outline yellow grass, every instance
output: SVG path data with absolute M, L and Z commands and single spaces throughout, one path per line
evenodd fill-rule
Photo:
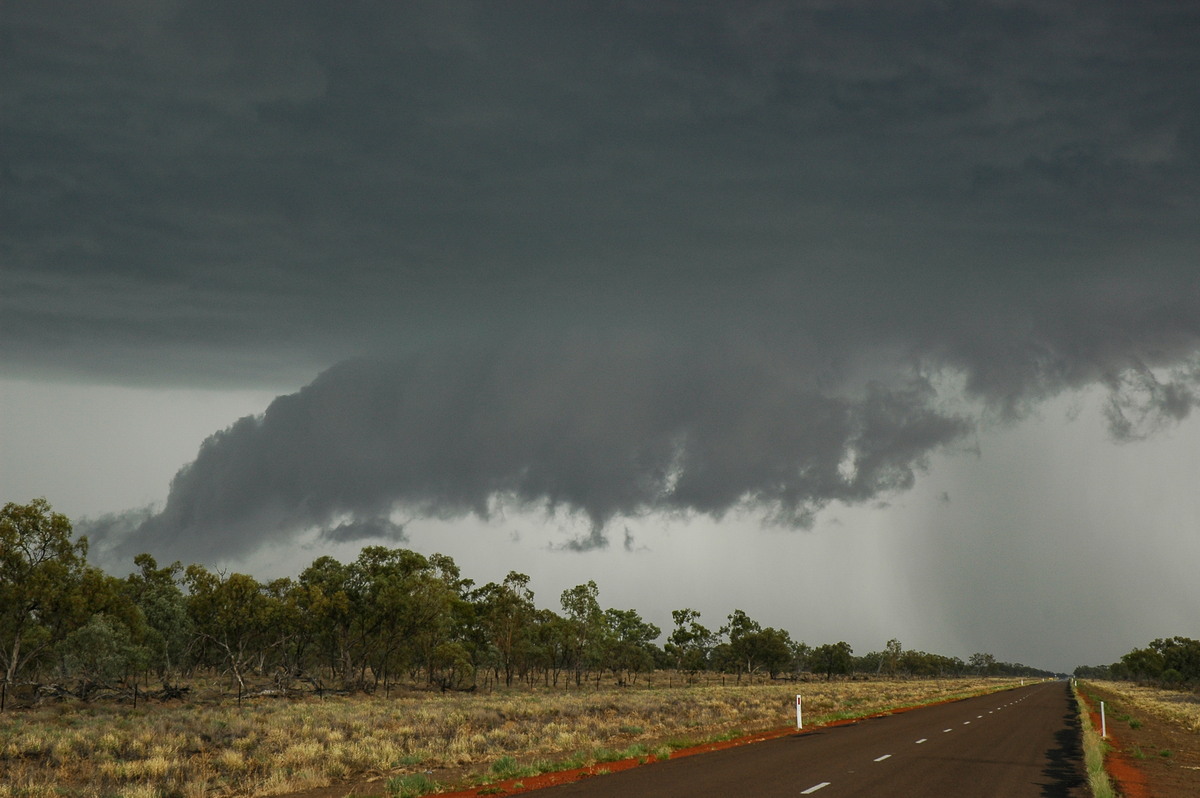
M 464 767 L 483 773 L 498 759 L 556 760 L 605 747 L 611 749 L 705 741 L 736 730 L 746 732 L 795 724 L 794 695 L 803 693 L 806 725 L 1013 686 L 1017 680 L 948 679 L 933 681 L 889 681 L 536 691 L 465 694 L 405 693 L 388 699 L 368 696 L 253 700 L 242 706 L 220 705 L 60 706 L 0 715 L 0 797 L 124 795 L 132 796 L 273 795 L 349 780 Z
M 1121 698 L 1128 709 L 1137 709 L 1159 718 L 1178 725 L 1191 732 L 1200 733 L 1200 695 L 1194 692 L 1163 689 L 1116 681 L 1096 681 L 1099 686 Z
M 1080 718 L 1082 733 L 1082 742 L 1089 787 L 1093 798 L 1113 798 L 1116 794 L 1110 778 L 1104 766 L 1104 761 L 1107 745 L 1093 725 L 1088 707 L 1081 696 L 1077 685 L 1073 684 L 1072 691 L 1075 698 Z

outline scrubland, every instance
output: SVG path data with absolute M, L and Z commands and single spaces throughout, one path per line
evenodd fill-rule
M 1200 694 L 1187 690 L 1173 690 L 1120 681 L 1096 681 L 1105 690 L 1121 698 L 1129 709 L 1136 709 L 1170 722 L 1194 733 L 1200 733 Z
M 519 763 L 524 772 L 590 763 L 620 753 L 666 757 L 673 748 L 746 732 L 795 724 L 794 695 L 803 693 L 806 726 L 1011 686 L 1016 680 L 946 679 L 782 684 L 459 693 L 406 692 L 387 697 L 355 695 L 293 699 L 257 698 L 239 707 L 232 701 L 129 705 L 62 703 L 0 715 L 0 796 L 124 796 L 142 798 L 242 795 L 267 796 L 349 781 L 380 778 L 378 794 L 397 793 L 405 774 L 451 774 L 450 783 L 483 783 Z

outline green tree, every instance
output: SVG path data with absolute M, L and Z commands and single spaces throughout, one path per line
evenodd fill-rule
M 978 674 L 982 676 L 990 675 L 996 667 L 997 663 L 995 658 L 992 654 L 983 652 L 975 652 L 968 660 L 968 664 L 975 669 Z
M 606 624 L 610 632 L 607 659 L 608 666 L 621 683 L 632 683 L 637 674 L 653 670 L 655 659 L 655 641 L 661 634 L 661 629 L 656 625 L 644 621 L 636 610 L 607 609 L 605 613 Z
M 560 598 L 569 631 L 569 650 L 575 673 L 576 685 L 581 684 L 583 672 L 599 666 L 602 662 L 607 630 L 604 615 L 598 601 L 598 589 L 594 581 L 590 581 L 562 592 Z
M 182 662 L 192 635 L 192 624 L 187 612 L 186 601 L 179 582 L 182 568 L 178 561 L 164 568 L 159 568 L 155 558 L 146 552 L 133 558 L 138 570 L 126 579 L 128 593 L 143 615 L 146 627 L 144 644 L 147 651 L 147 666 L 156 669 L 160 678 L 166 679 Z
M 753 652 L 753 659 L 759 668 L 767 671 L 771 678 L 775 678 L 781 673 L 790 669 L 794 660 L 795 647 L 789 633 L 785 630 L 778 629 L 771 627 L 767 627 L 751 637 Z
M 76 692 L 80 698 L 86 699 L 99 687 L 112 685 L 117 679 L 123 681 L 147 666 L 151 654 L 146 646 L 135 644 L 128 625 L 102 612 L 93 615 L 88 623 L 72 632 L 59 644 L 58 649 L 69 674 L 77 680 L 78 686 Z
M 201 565 L 193 564 L 186 569 L 185 580 L 189 590 L 187 605 L 189 616 L 198 635 L 213 646 L 223 664 L 227 665 L 237 684 L 239 705 L 245 689 L 245 677 L 262 658 L 266 650 L 278 643 L 269 632 L 274 608 L 271 600 L 257 580 L 247 574 L 233 573 L 226 577 L 210 572 Z
M 720 649 L 726 666 L 732 665 L 736 672 L 739 683 L 743 673 L 752 674 L 764 669 L 773 677 L 790 667 L 795 657 L 794 643 L 787 631 L 768 627 L 764 628 L 740 609 L 735 609 L 728 617 L 728 623 L 719 631 L 728 637 L 727 647 Z
M 503 669 L 506 686 L 511 686 L 519 664 L 524 664 L 532 653 L 531 646 L 536 609 L 533 600 L 534 593 L 528 587 L 530 579 L 527 575 L 511 571 L 501 584 L 488 583 L 473 594 L 473 599 L 478 609 L 478 618 L 485 632 L 486 638 L 497 654 L 496 670 Z
M 329 673 L 344 684 L 353 678 L 355 671 L 355 653 L 354 638 L 359 612 L 360 597 L 350 567 L 329 556 L 322 556 L 313 561 L 300 575 L 296 586 L 291 595 L 305 622 L 302 633 L 305 640 L 311 639 Z
M 0 511 L 0 665 L 3 669 L 3 682 L 0 686 L 0 711 L 4 708 L 8 689 L 23 671 L 49 653 L 72 629 L 72 620 L 78 616 L 81 601 L 80 586 L 86 567 L 87 543 L 85 537 L 73 542 L 71 522 L 64 515 L 54 512 L 43 497 L 24 505 L 9 502 Z
M 903 649 L 899 639 L 893 638 L 888 640 L 885 646 L 884 656 L 881 659 L 880 663 L 882 670 L 890 676 L 895 676 L 900 666 L 903 654 Z
M 365 681 L 365 668 L 369 664 L 375 681 L 383 677 L 386 691 L 389 675 L 408 667 L 424 667 L 427 682 L 434 683 L 438 647 L 450 642 L 455 603 L 458 599 L 458 571 L 451 559 L 442 555 L 435 555 L 437 562 L 409 550 L 372 546 L 363 549 L 351 569 L 353 586 L 352 597 L 356 631 L 354 638 L 361 650 L 360 684 Z
M 851 646 L 842 640 L 835 644 L 826 644 L 816 647 L 812 652 L 809 658 L 809 663 L 814 673 L 824 673 L 827 680 L 831 680 L 834 674 L 842 675 L 850 672 L 853 661 Z
M 668 639 L 665 648 L 677 670 L 693 673 L 707 667 L 710 653 L 716 644 L 717 636 L 703 625 L 699 623 L 700 613 L 690 607 L 672 611 L 672 617 L 675 627 Z

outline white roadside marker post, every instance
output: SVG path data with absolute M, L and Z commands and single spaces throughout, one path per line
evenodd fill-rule
M 797 730 L 802 729 L 802 696 L 798 694 L 796 696 L 796 718 Z
M 1106 702 L 1102 701 L 1100 703 L 1100 711 L 1102 723 L 1102 739 L 1107 739 L 1106 728 L 1105 703 Z

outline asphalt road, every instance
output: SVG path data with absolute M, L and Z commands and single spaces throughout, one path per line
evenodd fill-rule
M 1062 682 L 1050 682 L 990 695 L 670 761 L 537 791 L 538 798 L 598 798 L 602 796 L 637 796 L 641 798 L 749 797 L 768 798 L 814 795 L 824 798 L 840 796 L 939 797 L 1003 796 L 1007 798 L 1081 798 L 1088 795 L 1081 750 L 1079 723 L 1068 685 Z

